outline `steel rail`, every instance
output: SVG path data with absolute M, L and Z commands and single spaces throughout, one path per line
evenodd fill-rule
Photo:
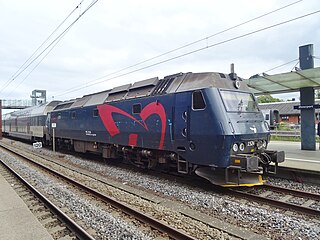
M 166 233 L 170 237 L 174 239 L 181 240 L 195 240 L 197 239 L 188 235 L 161 222 L 157 220 L 152 217 L 142 213 L 122 203 L 111 197 L 102 194 L 68 177 L 63 175 L 58 172 L 43 165 L 39 163 L 20 153 L 16 152 L 9 147 L 0 144 L 0 146 L 6 149 L 16 155 L 25 159 L 46 171 L 52 174 L 57 176 L 68 183 L 77 187 L 85 191 L 90 194 L 106 203 L 111 205 L 129 215 L 134 216 L 138 220 L 143 222 L 149 225 L 153 228 L 163 233 Z
M 67 228 L 73 232 L 79 240 L 94 240 L 94 238 L 90 235 L 80 226 L 70 218 L 64 213 L 47 198 L 36 189 L 25 179 L 10 167 L 10 166 L 0 159 L 1 164 L 3 164 L 9 172 L 13 174 L 20 181 L 47 207 L 50 211 L 56 215 L 59 220 L 66 224 Z
M 320 210 L 315 209 L 292 203 L 284 201 L 273 199 L 255 194 L 233 189 L 226 189 L 226 192 L 230 193 L 231 195 L 235 195 L 253 200 L 257 202 L 259 202 L 273 205 L 282 208 L 287 209 L 294 210 L 301 213 L 313 215 L 318 216 L 320 216 Z M 300 191 L 298 192 L 302 195 L 294 195 L 295 191 L 290 191 L 289 189 L 285 189 L 289 196 L 290 195 L 294 197 L 300 196 L 299 197 L 303 196 Z M 265 186 L 261 185 L 263 186 L 257 186 L 256 188 L 262 187 L 262 188 L 267 188 L 270 186 Z M 278 190 L 273 192 L 280 192 L 281 194 L 281 190 L 278 188 L 276 189 Z M 308 193 L 307 192 L 305 196 L 309 198 Z M 314 199 L 314 198 L 313 194 L 310 198 Z
M 320 171 L 295 168 L 291 168 L 280 166 L 278 166 L 277 173 L 277 175 L 269 174 L 268 173 L 265 175 L 274 178 L 286 179 L 301 183 L 311 183 L 319 185 L 320 183 Z
M 306 198 L 306 197 L 312 199 L 316 199 L 314 200 L 320 201 L 320 194 L 315 193 L 305 192 L 300 190 L 290 189 L 278 186 L 267 184 L 265 184 L 261 186 L 260 187 L 272 190 L 272 191 L 280 193 L 284 193 L 296 196 Z

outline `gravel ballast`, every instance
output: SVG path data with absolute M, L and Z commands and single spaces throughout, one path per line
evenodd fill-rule
M 281 210 L 260 206 L 259 204 L 241 200 L 231 197 L 212 192 L 204 192 L 203 190 L 183 184 L 152 176 L 139 172 L 123 169 L 122 168 L 108 165 L 95 161 L 84 160 L 70 155 L 66 155 L 63 160 L 71 164 L 104 176 L 108 178 L 116 179 L 121 182 L 158 195 L 179 201 L 192 208 L 206 213 L 229 223 L 238 225 L 262 235 L 266 236 L 272 239 L 319 239 L 320 233 L 320 223 L 319 218 L 311 218 L 304 216 L 291 213 L 287 214 Z M 320 192 L 320 187 L 315 185 L 309 185 L 303 184 L 301 187 L 303 191 Z M 275 183 L 284 186 L 291 186 L 295 189 L 299 188 L 299 184 L 295 182 L 285 181 L 284 185 L 281 184 L 280 180 L 274 180 Z M 55 154 L 42 148 L 41 153 L 50 156 Z M 269 183 L 273 180 L 268 179 Z

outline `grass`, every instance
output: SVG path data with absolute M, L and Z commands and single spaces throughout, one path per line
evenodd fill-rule
M 274 141 L 288 141 L 297 142 L 301 142 L 301 136 L 283 136 L 271 135 L 271 140 Z M 292 131 L 292 133 L 294 133 L 301 130 L 297 129 L 292 129 L 288 123 L 285 123 L 281 122 L 277 127 L 275 130 L 280 131 Z M 316 136 L 316 142 L 319 143 L 320 143 L 320 139 L 319 136 Z
M 286 141 L 297 142 L 301 142 L 301 137 L 299 136 L 279 136 L 271 135 L 271 139 L 269 140 L 274 141 Z M 320 138 L 318 137 L 316 137 L 316 142 L 319 143 L 320 143 Z

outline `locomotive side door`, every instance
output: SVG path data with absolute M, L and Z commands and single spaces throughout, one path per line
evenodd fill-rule
M 185 92 L 187 93 L 179 93 L 175 95 L 174 119 L 174 136 L 175 148 L 179 151 L 185 151 L 189 137 L 189 124 L 190 106 L 191 100 L 190 93 Z

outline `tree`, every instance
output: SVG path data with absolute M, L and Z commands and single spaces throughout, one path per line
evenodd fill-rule
M 316 99 L 320 99 L 320 89 L 316 89 L 318 90 L 315 90 L 315 97 Z
M 278 98 L 275 98 L 270 95 L 262 95 L 257 98 L 259 104 L 260 103 L 264 103 L 277 102 L 282 102 L 284 101 Z

